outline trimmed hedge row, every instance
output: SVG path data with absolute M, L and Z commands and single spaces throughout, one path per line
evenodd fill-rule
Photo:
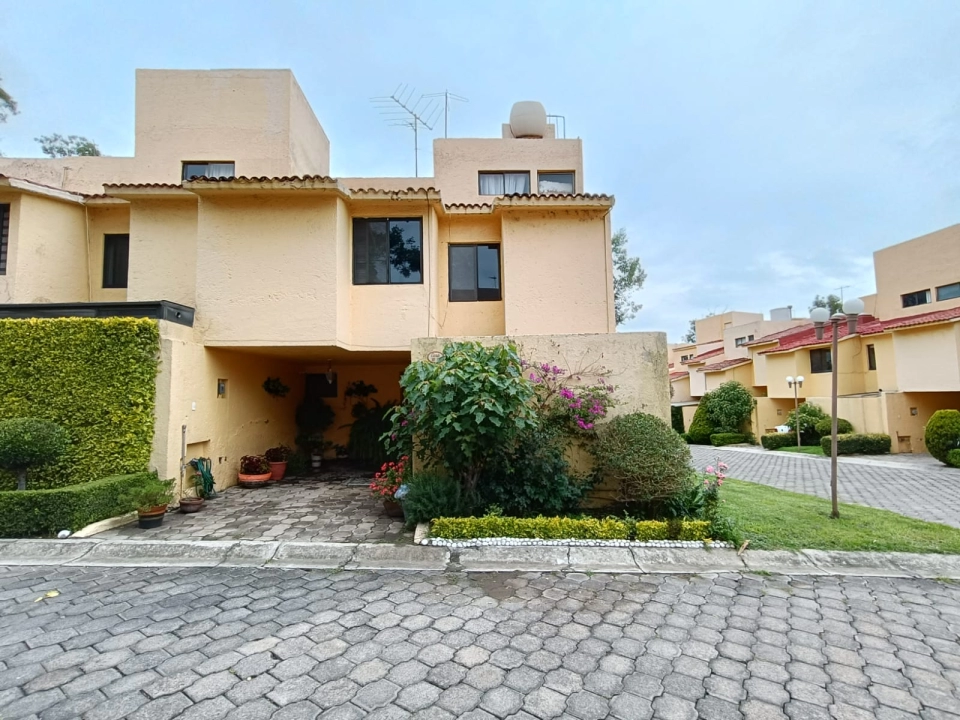
M 797 445 L 797 438 L 794 432 L 786 433 L 772 433 L 761 436 L 761 445 L 768 450 L 776 450 L 785 447 L 792 447 Z
M 116 475 L 147 470 L 154 434 L 155 389 L 159 355 L 159 327 L 155 320 L 132 318 L 58 318 L 54 319 L 0 319 L 0 419 L 35 417 L 55 422 L 70 434 L 70 446 L 58 461 L 31 472 L 29 482 L 31 488 L 55 488 L 96 480 L 108 473 Z M 0 490 L 15 488 L 15 476 L 4 471 L 0 475 Z
M 641 521 L 633 523 L 613 518 L 600 519 L 588 518 L 581 519 L 557 517 L 518 518 L 497 516 L 460 518 L 436 518 L 431 525 L 431 534 L 436 537 L 450 539 L 498 538 L 503 537 L 552 540 L 569 539 L 612 540 L 704 540 L 708 538 L 710 522 L 685 520 L 681 522 L 653 521 Z
M 830 436 L 832 432 L 832 418 L 829 417 L 818 421 L 815 425 L 815 430 L 821 438 L 826 436 Z M 850 422 L 843 418 L 838 418 L 838 434 L 850 434 L 856 432 Z
M 837 455 L 859 454 L 865 454 L 869 455 L 889 453 L 891 448 L 891 439 L 889 435 L 883 434 L 860 434 L 850 433 L 837 435 Z M 824 453 L 829 456 L 831 452 L 831 436 L 821 438 L 820 444 Z
M 748 441 L 747 435 L 739 433 L 715 433 L 710 436 L 710 444 L 717 447 L 733 444 L 740 444 Z
M 8 538 L 52 536 L 64 529 L 75 531 L 91 523 L 126 513 L 133 509 L 130 503 L 124 500 L 128 492 L 154 477 L 151 472 L 109 477 L 86 483 L 55 489 L 14 491 L 0 491 L 0 537 Z

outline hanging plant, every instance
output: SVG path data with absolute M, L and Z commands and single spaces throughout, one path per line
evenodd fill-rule
M 272 396 L 280 398 L 284 397 L 290 392 L 290 387 L 284 384 L 279 377 L 268 377 L 264 382 L 262 386 L 265 391 Z

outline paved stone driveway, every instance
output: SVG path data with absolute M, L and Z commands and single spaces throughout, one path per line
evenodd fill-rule
M 146 719 L 280 718 L 578 718 L 831 718 L 946 718 L 960 710 L 960 587 L 929 580 L 731 575 L 692 576 L 329 572 L 269 569 L 0 568 L 0 712 L 4 718 Z M 35 601 L 53 588 L 60 596 Z
M 879 465 L 841 461 L 838 466 L 838 482 L 841 501 L 885 509 L 916 518 L 960 527 L 960 470 L 939 466 L 913 465 L 903 462 L 894 468 L 893 463 Z M 714 463 L 718 457 L 729 465 L 728 476 L 792 491 L 830 498 L 830 459 L 777 452 L 748 451 L 697 446 L 691 446 L 694 465 L 701 468 Z
M 278 483 L 268 487 L 249 490 L 231 487 L 207 503 L 203 510 L 194 514 L 168 513 L 161 528 L 142 530 L 133 525 L 101 533 L 97 537 L 151 540 L 225 540 L 369 542 L 388 542 L 412 538 L 412 533 L 404 532 L 402 521 L 387 517 L 383 512 L 382 504 L 371 496 L 366 485 L 359 486 L 340 481 L 303 481 L 297 484 Z

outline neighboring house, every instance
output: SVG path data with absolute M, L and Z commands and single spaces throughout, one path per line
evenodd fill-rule
M 856 431 L 890 434 L 893 452 L 926 452 L 923 440 L 925 423 L 937 409 L 960 409 L 960 224 L 873 253 L 877 293 L 863 298 L 867 314 L 860 318 L 857 334 L 849 337 L 845 323 L 840 325 L 838 367 L 839 415 L 851 421 Z M 803 387 L 798 389 L 799 402 L 814 402 L 830 412 L 832 357 L 830 327 L 826 327 L 823 339 L 817 341 L 812 324 L 807 321 L 801 326 L 757 336 L 743 346 L 745 353 L 737 358 L 727 356 L 695 369 L 704 381 L 689 380 L 691 385 L 708 390 L 728 380 L 740 380 L 758 396 L 754 424 L 756 433 L 770 432 L 783 423 L 794 406 L 794 393 L 785 378 L 803 376 Z M 678 383 L 685 382 L 671 375 L 676 403 Z
M 265 438 L 292 443 L 294 407 L 305 396 L 326 397 L 339 414 L 328 438 L 345 443 L 351 415 L 345 388 L 358 379 L 377 386 L 379 403 L 399 399 L 398 379 L 411 357 L 411 343 L 419 338 L 473 336 L 599 334 L 590 347 L 616 372 L 632 404 L 668 418 L 665 344 L 660 334 L 615 334 L 610 219 L 613 196 L 585 193 L 581 140 L 558 138 L 539 103 L 519 103 L 498 138 L 434 140 L 434 177 L 329 178 L 330 143 L 291 72 L 284 70 L 137 70 L 135 156 L 0 160 L 0 317 L 137 314 L 161 318 L 162 357 L 154 464 L 171 476 L 180 462 L 181 426 L 185 426 L 186 457 L 209 456 L 228 481 L 241 454 L 262 452 Z M 269 397 L 260 386 L 267 377 L 278 377 L 293 390 L 286 399 Z M 563 359 L 563 339 L 557 341 L 555 357 Z M 644 348 L 654 360 L 636 361 Z

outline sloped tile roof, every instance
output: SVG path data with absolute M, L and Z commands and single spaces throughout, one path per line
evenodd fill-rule
M 803 347 L 825 345 L 832 342 L 832 325 L 828 323 L 823 330 L 823 338 L 817 340 L 814 325 L 802 326 L 801 331 L 781 339 L 778 346 L 762 352 L 760 354 L 783 352 Z M 858 324 L 857 333 L 861 335 L 881 334 L 884 330 L 883 324 L 872 316 L 865 315 L 860 317 Z M 845 321 L 838 324 L 838 339 L 842 339 L 848 335 L 847 323 Z
M 714 357 L 724 352 L 724 347 L 718 347 L 695 356 L 687 360 L 686 363 L 697 362 L 701 362 L 709 358 Z
M 752 362 L 751 358 L 731 358 L 699 368 L 699 372 L 712 372 L 721 371 L 731 367 Z
M 751 346 L 769 343 L 812 328 L 812 323 L 805 325 L 800 325 L 766 335 L 744 344 L 746 346 Z
M 336 183 L 337 179 L 329 176 L 317 175 L 303 175 L 299 176 L 246 176 L 224 177 L 205 177 L 207 176 L 196 177 L 184 182 L 187 184 L 198 182 L 213 182 L 225 184 L 245 184 L 275 182 L 306 182 L 308 181 L 328 183 Z
M 881 322 L 884 330 L 890 330 L 946 321 L 960 318 L 960 306 L 952 309 L 930 312 Z
M 670 372 L 669 377 L 670 381 L 677 380 L 689 376 L 689 371 L 679 371 L 677 372 Z

